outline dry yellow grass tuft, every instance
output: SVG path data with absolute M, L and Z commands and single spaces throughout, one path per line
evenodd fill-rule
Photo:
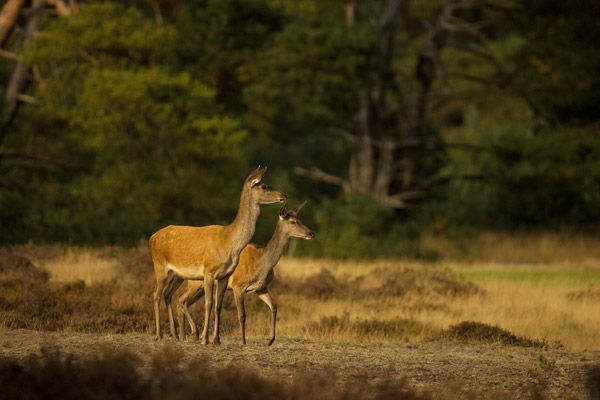
M 103 256 L 101 250 L 97 250 L 88 248 L 72 248 L 70 247 L 65 249 L 61 256 L 43 263 L 42 266 L 50 275 L 50 281 L 64 283 L 82 281 L 87 285 L 102 283 L 107 282 L 115 278 L 118 274 L 119 265 L 116 259 Z

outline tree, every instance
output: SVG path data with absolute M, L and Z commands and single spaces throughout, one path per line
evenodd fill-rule
M 222 114 L 215 100 L 215 90 L 185 72 L 174 71 L 170 63 L 178 38 L 171 26 L 158 27 L 137 9 L 110 2 L 89 3 L 73 15 L 52 20 L 24 51 L 23 63 L 39 70 L 39 76 L 31 93 L 39 103 L 21 109 L 10 133 L 4 139 L 2 152 L 2 173 L 22 188 L 21 193 L 0 192 L 3 208 L 20 210 L 10 219 L 3 219 L 3 241 L 23 228 L 13 220 L 24 219 L 30 237 L 42 236 L 81 241 L 132 242 L 167 222 L 176 222 L 186 215 L 188 223 L 215 222 L 229 217 L 229 202 L 237 197 L 237 186 L 223 185 L 223 180 L 233 180 L 246 174 L 240 149 L 247 135 L 237 119 Z M 61 166 L 46 163 L 42 171 L 32 164 L 49 158 L 64 160 Z
M 506 78 L 501 90 L 480 99 L 478 106 L 470 105 L 466 111 L 463 126 L 454 128 L 451 133 L 459 140 L 471 140 L 487 150 L 470 159 L 452 153 L 452 164 L 465 166 L 482 178 L 476 182 L 452 182 L 443 201 L 447 208 L 437 207 L 436 216 L 450 225 L 467 224 L 495 229 L 556 229 L 592 227 L 600 216 L 597 205 L 600 200 L 600 185 L 598 119 L 599 89 L 597 70 L 600 66 L 594 37 L 599 28 L 598 17 L 600 9 L 595 2 L 568 3 L 550 0 L 542 0 L 518 4 L 509 15 L 508 24 L 501 29 L 507 32 L 496 41 Z
M 451 96 L 450 73 L 441 53 L 449 45 L 482 59 L 500 69 L 500 65 L 486 47 L 485 34 L 481 32 L 488 24 L 482 11 L 485 5 L 452 0 L 444 1 L 439 9 L 420 4 L 410 9 L 408 1 L 390 0 L 381 2 L 381 8 L 351 2 L 346 5 L 345 28 L 331 24 L 326 27 L 312 28 L 313 34 L 324 30 L 335 37 L 337 31 L 353 32 L 362 38 L 355 46 L 340 41 L 354 54 L 346 55 L 343 51 L 338 55 L 339 61 L 349 73 L 348 80 L 334 83 L 329 77 L 340 72 L 331 70 L 331 66 L 326 66 L 318 71 L 309 64 L 289 66 L 289 59 L 305 59 L 290 54 L 291 40 L 287 40 L 288 51 L 284 56 L 267 58 L 274 64 L 269 70 L 280 81 L 286 82 L 311 67 L 311 73 L 302 74 L 315 86 L 308 93 L 283 91 L 283 102 L 290 102 L 289 96 L 299 97 L 296 103 L 312 103 L 299 105 L 316 119 L 331 123 L 326 133 L 342 138 L 348 143 L 350 150 L 346 172 L 342 175 L 326 171 L 319 167 L 308 168 L 300 166 L 294 170 L 299 174 L 339 186 L 346 195 L 357 193 L 371 198 L 380 205 L 405 210 L 428 196 L 433 186 L 452 178 L 473 178 L 468 174 L 440 175 L 440 168 L 428 168 L 427 164 L 450 146 L 476 150 L 474 144 L 446 143 L 436 137 L 435 128 L 428 115 L 441 105 L 447 104 Z M 414 18 L 412 11 L 434 17 L 427 29 L 413 28 Z M 320 42 L 320 52 L 332 53 L 332 39 Z M 347 93 L 335 97 L 341 105 L 327 99 L 327 93 Z M 407 22 L 403 29 L 398 29 L 402 21 Z M 348 119 L 348 109 L 352 115 L 352 119 Z M 496 71 L 495 79 L 502 74 Z M 306 40 L 303 51 L 307 52 Z

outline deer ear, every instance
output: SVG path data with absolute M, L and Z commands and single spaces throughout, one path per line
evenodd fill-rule
M 279 212 L 279 218 L 283 220 L 284 219 L 287 217 L 288 213 L 288 207 L 286 202 L 280 209 Z
M 265 173 L 267 169 L 266 165 L 265 167 L 261 169 L 259 165 L 255 170 L 251 172 L 249 176 L 246 178 L 246 182 L 250 184 L 251 188 L 257 185 L 261 180 L 264 173 Z
M 305 206 L 307 202 L 306 201 L 302 203 L 292 210 L 288 213 L 295 216 L 297 216 L 297 214 L 300 210 L 301 209 Z

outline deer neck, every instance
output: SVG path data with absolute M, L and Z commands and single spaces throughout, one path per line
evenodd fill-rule
M 234 221 L 226 227 L 226 229 L 232 248 L 240 251 L 244 248 L 254 235 L 256 222 L 260 213 L 260 208 L 258 204 L 254 202 L 248 192 L 248 188 L 244 187 L 240 199 L 238 210 Z
M 263 272 L 267 272 L 273 268 L 276 265 L 280 258 L 286 245 L 289 240 L 290 236 L 284 233 L 280 223 L 278 223 L 274 233 L 270 240 L 265 247 L 265 251 L 263 256 L 260 262 L 260 268 Z

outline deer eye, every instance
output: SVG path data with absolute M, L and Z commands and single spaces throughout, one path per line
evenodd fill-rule
M 267 185 L 263 183 L 261 186 L 262 189 L 265 190 L 269 187 Z
M 295 220 L 291 220 L 290 223 L 295 225 L 296 223 L 296 221 Z

